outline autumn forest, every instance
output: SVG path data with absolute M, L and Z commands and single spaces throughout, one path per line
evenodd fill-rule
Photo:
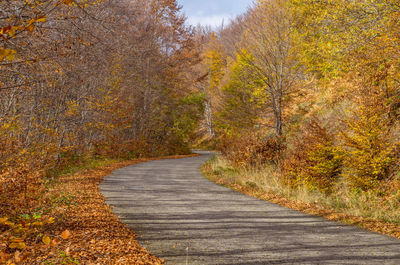
M 82 197 L 100 182 L 89 172 L 94 167 L 105 167 L 136 160 L 175 155 L 189 155 L 191 149 L 217 150 L 217 155 L 203 166 L 203 172 L 209 179 L 249 194 L 269 194 L 291 202 L 298 208 L 315 208 L 340 214 L 345 220 L 370 224 L 372 230 L 400 237 L 400 20 L 400 4 L 398 0 L 258 0 L 243 14 L 219 28 L 189 26 L 176 0 L 1 0 L 0 5 L 0 264 L 93 264 L 100 261 L 78 242 L 68 243 L 74 235 L 79 236 L 72 228 L 78 226 L 79 204 L 87 203 Z M 131 259 L 163 263 L 143 251 L 138 251 Z M 91 176 L 92 180 L 67 183 L 69 178 L 82 171 Z

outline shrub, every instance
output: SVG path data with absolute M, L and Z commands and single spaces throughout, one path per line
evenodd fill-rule
M 261 137 L 260 135 L 252 133 L 246 131 L 235 137 L 226 137 L 221 140 L 218 148 L 226 158 L 232 162 L 236 166 L 242 167 L 259 166 L 269 163 L 278 164 L 283 150 L 285 149 L 285 145 L 283 139 L 276 137 Z
M 302 135 L 296 139 L 291 149 L 287 153 L 284 162 L 281 166 L 283 174 L 283 183 L 292 188 L 297 188 L 301 186 L 305 186 L 311 190 L 316 189 L 325 193 L 330 193 L 340 175 L 342 167 L 342 154 L 341 149 L 334 144 L 334 136 L 325 129 L 316 118 L 306 124 Z
M 382 115 L 370 108 L 360 107 L 358 111 L 358 118 L 353 118 L 347 121 L 347 131 L 341 133 L 346 151 L 344 163 L 345 167 L 344 175 L 353 187 L 365 190 L 376 188 L 380 181 L 390 178 L 391 173 L 390 168 L 394 169 L 396 164 L 398 153 L 398 146 L 391 142 L 389 121 Z

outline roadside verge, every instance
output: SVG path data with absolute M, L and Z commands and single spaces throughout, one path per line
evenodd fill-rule
M 229 167 L 222 165 L 213 164 L 213 160 L 210 160 L 202 166 L 202 174 L 208 179 L 218 184 L 232 189 L 249 196 L 264 200 L 289 208 L 328 219 L 329 220 L 336 221 L 347 224 L 355 225 L 368 230 L 398 238 L 400 239 L 400 224 L 398 223 L 384 221 L 373 218 L 369 218 L 347 214 L 343 212 L 337 211 L 318 202 L 313 203 L 307 202 L 301 198 L 297 197 L 284 196 L 285 192 L 278 193 L 271 189 L 261 187 L 250 178 L 246 178 L 246 172 L 237 171 Z

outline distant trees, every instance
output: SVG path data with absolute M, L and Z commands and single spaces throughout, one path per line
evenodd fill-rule
M 255 101 L 264 102 L 264 112 L 261 118 L 264 121 L 259 120 L 260 128 L 265 125 L 275 128 L 275 133 L 280 136 L 283 134 L 283 127 L 284 119 L 283 115 L 287 100 L 295 91 L 294 87 L 296 81 L 301 79 L 299 68 L 299 64 L 292 38 L 292 28 L 293 22 L 288 7 L 287 1 L 275 0 L 273 1 L 260 1 L 256 8 L 250 9 L 246 15 L 230 25 L 219 33 L 221 46 L 223 50 L 221 56 L 228 56 L 230 61 L 241 60 L 233 64 L 243 65 L 243 78 L 239 77 L 240 72 L 236 70 L 234 71 L 236 77 L 243 79 L 244 82 L 254 83 L 253 79 L 257 79 L 257 87 L 249 88 L 248 92 L 255 97 L 260 97 Z M 236 87 L 237 92 L 247 85 L 243 83 L 241 87 Z M 231 94 L 228 98 L 231 105 L 234 99 Z M 245 81 L 246 75 L 250 75 L 254 77 Z M 232 91 L 234 83 L 230 83 L 230 91 Z M 242 98 L 235 98 L 240 102 Z M 223 85 L 219 89 L 224 90 Z M 236 113 L 240 116 L 240 110 Z M 233 72 L 226 71 L 228 74 Z M 233 34 L 241 34 L 238 36 Z M 221 53 L 221 49 L 217 52 Z

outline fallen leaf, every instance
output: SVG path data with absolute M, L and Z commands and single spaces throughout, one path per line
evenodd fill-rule
M 6 254 L 2 251 L 0 251 L 0 263 L 5 262 L 6 258 Z
M 46 245 L 50 245 L 51 241 L 50 237 L 46 235 L 42 237 L 42 242 Z
M 71 235 L 70 231 L 68 230 L 64 230 L 66 231 L 62 232 L 61 236 L 64 240 L 68 239 Z
M 59 242 L 55 237 L 51 242 L 51 246 L 56 246 Z
M 36 17 L 35 22 L 46 22 L 47 18 L 46 17 L 42 17 L 41 18 L 37 18 Z
M 7 221 L 3 223 L 5 224 L 3 225 L 6 225 L 12 228 L 16 226 L 15 225 L 13 222 Z
M 43 222 L 41 222 L 35 221 L 37 222 L 33 222 L 32 225 L 33 226 L 43 226 Z
M 26 25 L 25 29 L 30 32 L 32 32 L 33 31 L 35 27 L 34 24 L 31 24 L 27 26 Z
M 14 242 L 16 243 L 11 243 L 9 246 L 9 248 L 16 249 L 14 248 L 18 249 L 22 249 L 21 250 L 25 248 L 26 246 L 24 242 L 18 242 L 20 243 Z
M 16 263 L 21 262 L 21 252 L 20 251 L 16 251 L 14 255 L 14 259 Z

